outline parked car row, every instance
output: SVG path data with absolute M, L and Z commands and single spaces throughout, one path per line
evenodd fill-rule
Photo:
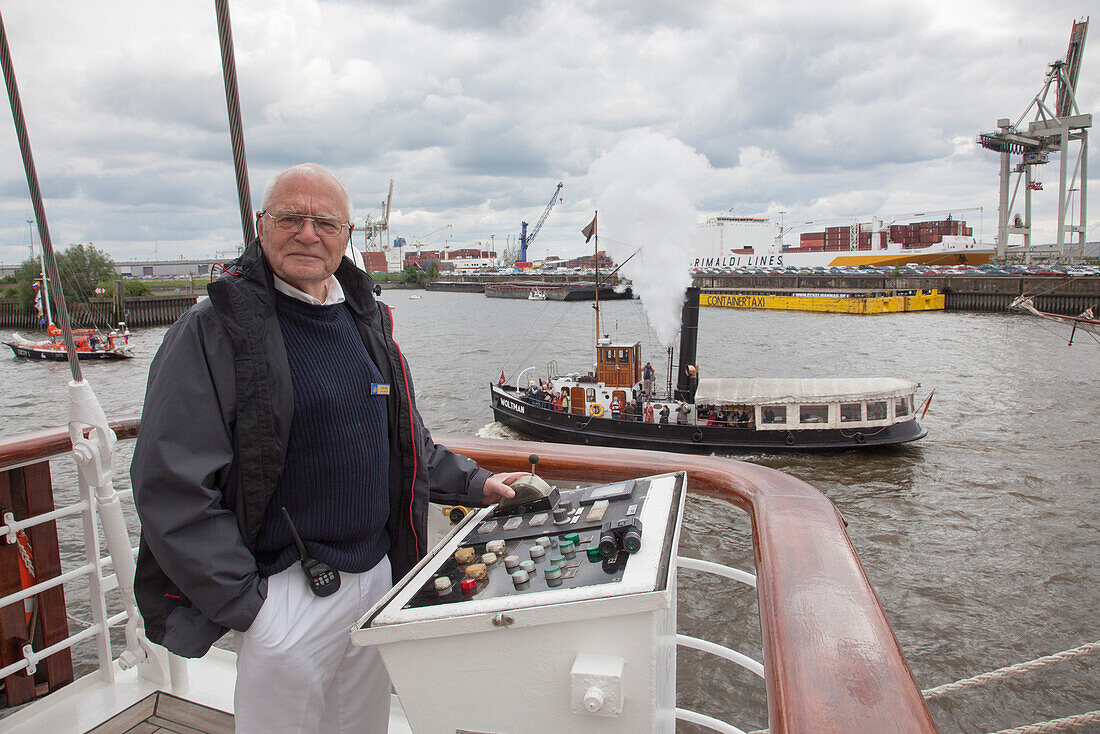
M 769 274 L 786 275 L 798 274 L 843 275 L 873 274 L 888 275 L 923 275 L 936 276 L 957 274 L 974 276 L 987 275 L 1025 276 L 1032 275 L 1055 276 L 1100 276 L 1100 265 L 996 265 L 990 264 L 978 266 L 960 265 L 932 265 L 914 264 L 901 266 L 882 266 L 866 265 L 856 266 L 776 267 L 704 267 L 691 269 L 692 275 L 730 274 L 765 275 Z

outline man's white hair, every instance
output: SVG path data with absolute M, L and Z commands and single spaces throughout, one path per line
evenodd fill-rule
M 343 197 L 349 222 L 352 217 L 352 207 L 350 197 L 341 181 L 328 169 L 320 164 L 312 163 L 303 163 L 288 168 L 272 176 L 264 187 L 261 208 L 264 212 L 269 209 L 275 191 L 282 178 L 293 175 L 318 175 L 328 178 L 337 185 Z

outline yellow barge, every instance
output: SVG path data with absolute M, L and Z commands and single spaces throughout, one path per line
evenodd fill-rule
M 819 293 L 815 292 L 767 293 L 703 293 L 700 297 L 700 305 L 707 307 L 771 310 L 790 310 L 827 313 L 873 314 L 937 310 L 944 310 L 945 296 L 937 290 L 911 291 L 845 293 L 841 292 Z

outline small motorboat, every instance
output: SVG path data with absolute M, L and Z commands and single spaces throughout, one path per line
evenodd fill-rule
M 82 360 L 99 359 L 117 360 L 133 358 L 133 354 L 129 342 L 131 334 L 125 324 L 120 322 L 117 329 L 111 329 L 105 333 L 97 329 L 73 329 L 73 337 L 78 358 Z M 31 340 L 13 331 L 11 340 L 2 342 L 12 349 L 14 356 L 38 360 L 64 361 L 68 359 L 68 354 L 62 337 L 64 332 L 52 323 L 48 327 L 46 340 Z

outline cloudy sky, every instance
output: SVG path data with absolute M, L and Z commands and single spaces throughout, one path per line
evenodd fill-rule
M 1017 118 L 1042 86 L 1047 63 L 1064 55 L 1072 21 L 1086 14 L 1089 3 L 968 0 L 964 2 L 722 2 L 707 0 L 403 1 L 231 0 L 244 127 L 254 202 L 271 173 L 307 159 L 332 167 L 347 183 L 359 217 L 378 211 L 390 178 L 395 180 L 391 234 L 436 245 L 494 241 L 498 250 L 518 235 L 521 220 L 535 223 L 560 180 L 563 196 L 532 248 L 534 257 L 576 255 L 586 250 L 579 232 L 606 197 L 634 186 L 643 191 L 638 219 L 669 214 L 703 219 L 721 213 L 784 216 L 788 222 L 983 207 L 963 215 L 990 242 L 996 228 L 997 156 L 975 146 L 974 137 L 1003 117 Z M 241 240 L 213 2 L 6 0 L 2 7 L 55 247 L 90 241 L 118 259 L 213 257 Z M 28 256 L 30 204 L 11 118 L 4 112 L 6 132 L 0 136 L 0 263 L 16 263 Z M 1100 39 L 1086 47 L 1078 98 L 1083 112 L 1100 112 Z M 1040 240 L 1053 240 L 1057 167 L 1040 171 L 1047 190 L 1035 200 Z M 648 246 L 649 226 L 600 231 L 627 246 Z M 1088 208 L 1100 222 L 1100 184 L 1093 164 Z

